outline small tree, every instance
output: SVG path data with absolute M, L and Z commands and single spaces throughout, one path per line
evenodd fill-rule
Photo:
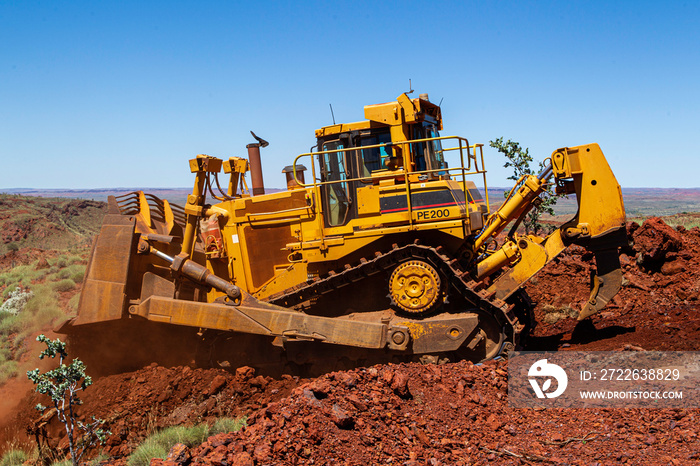
M 38 368 L 27 372 L 28 377 L 36 386 L 36 392 L 49 396 L 57 413 L 59 420 L 64 424 L 68 439 L 71 458 L 73 465 L 77 466 L 85 451 L 97 442 L 103 443 L 108 432 L 99 427 L 105 422 L 92 416 L 92 423 L 85 424 L 76 419 L 75 407 L 83 403 L 76 393 L 92 384 L 92 379 L 85 372 L 86 365 L 76 357 L 67 365 L 63 362 L 67 357 L 66 344 L 58 339 L 52 341 L 42 334 L 37 337 L 37 341 L 45 343 L 48 347 L 40 353 L 39 358 L 59 356 L 59 367 L 42 374 Z M 39 403 L 36 407 L 41 413 L 48 408 Z M 76 440 L 76 433 L 80 436 Z
M 516 181 L 525 175 L 530 175 L 534 174 L 529 164 L 533 161 L 528 148 L 523 149 L 519 143 L 509 140 L 505 143 L 502 137 L 490 142 L 490 146 L 496 149 L 505 156 L 507 160 L 503 167 L 513 167 L 513 174 L 507 178 Z M 541 202 L 535 203 L 533 207 L 528 213 L 523 221 L 523 225 L 527 234 L 533 234 L 537 235 L 541 230 L 551 231 L 552 227 L 541 222 L 540 218 L 543 214 L 554 215 L 554 211 L 553 207 L 556 203 L 560 195 L 555 194 L 550 184 L 545 191 L 539 196 Z M 519 184 L 513 188 L 505 192 L 503 196 L 508 197 L 513 190 L 518 188 Z M 540 161 L 539 166 L 540 172 L 544 167 L 544 163 Z

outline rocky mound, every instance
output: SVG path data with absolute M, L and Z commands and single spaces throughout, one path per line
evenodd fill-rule
M 622 289 L 602 311 L 589 320 L 579 323 L 573 318 L 589 297 L 589 278 L 595 270 L 593 254 L 580 247 L 571 247 L 546 267 L 525 286 L 535 305 L 537 326 L 526 350 L 572 349 L 583 350 L 613 350 L 632 345 L 648 350 L 697 350 L 700 346 L 700 314 L 697 309 L 700 298 L 700 231 L 697 227 L 690 230 L 671 228 L 658 218 L 649 218 L 641 226 L 635 223 L 628 224 L 629 247 L 623 249 L 620 257 L 623 273 Z
M 226 465 L 245 464 L 486 464 L 492 462 L 511 464 L 550 463 L 577 464 L 691 464 L 699 461 L 697 432 L 698 410 L 589 409 L 585 410 L 529 410 L 508 408 L 506 362 L 500 361 L 477 365 L 466 362 L 442 365 L 391 364 L 328 374 L 308 382 L 287 376 L 277 380 L 256 375 L 247 367 L 233 374 L 225 371 L 151 366 L 138 371 L 101 378 L 84 393 L 85 411 L 107 420 L 111 432 L 106 451 L 114 462 L 126 462 L 126 456 L 154 429 L 171 425 L 198 423 L 223 415 L 247 415 L 249 427 L 241 433 L 216 435 L 199 447 L 174 449 L 169 463 Z M 535 303 L 538 324 L 525 350 L 697 350 L 700 346 L 700 230 L 676 231 L 657 219 L 650 219 L 642 225 L 628 225 L 629 246 L 621 256 L 624 274 L 623 289 L 601 313 L 580 324 L 570 317 L 589 296 L 589 274 L 595 270 L 592 254 L 574 246 L 550 264 L 526 286 Z M 29 407 L 37 402 L 31 397 L 16 422 L 26 426 L 35 415 Z
M 166 464 L 237 465 L 292 464 L 401 464 L 405 465 L 527 464 L 534 462 L 565 464 L 606 464 L 630 462 L 636 464 L 673 464 L 674 459 L 684 463 L 700 459 L 696 429 L 699 411 L 561 409 L 539 411 L 509 408 L 507 404 L 506 362 L 500 361 L 477 366 L 467 362 L 437 366 L 422 366 L 414 364 L 387 365 L 330 374 L 296 388 L 291 396 L 269 405 L 252 416 L 245 431 L 233 434 L 218 434 L 190 452 L 180 446 L 174 450 Z

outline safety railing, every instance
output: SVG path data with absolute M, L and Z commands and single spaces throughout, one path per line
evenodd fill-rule
M 303 187 L 313 187 L 315 193 L 320 196 L 320 187 L 327 185 L 349 183 L 357 181 L 365 183 L 371 181 L 405 176 L 403 186 L 406 192 L 409 219 L 409 223 L 413 223 L 411 199 L 411 187 L 412 181 L 408 177 L 419 177 L 423 175 L 436 174 L 449 177 L 461 177 L 463 194 L 466 202 L 468 198 L 466 180 L 468 176 L 481 175 L 483 182 L 486 206 L 490 214 L 487 182 L 483 151 L 483 144 L 469 145 L 468 139 L 458 136 L 440 136 L 442 137 L 426 138 L 395 142 L 303 153 L 295 158 L 292 172 L 296 183 Z M 346 179 L 322 181 L 318 178 L 315 157 L 320 169 L 321 157 L 326 154 L 344 153 L 347 161 L 348 154 L 354 154 L 358 151 L 383 148 L 391 149 L 399 148 L 401 153 L 410 154 L 411 144 L 423 144 L 436 141 L 451 142 L 455 147 L 442 148 L 436 152 L 443 152 L 443 161 L 445 152 L 458 151 L 460 163 L 459 167 L 446 167 L 423 170 L 412 170 L 410 164 L 411 157 L 403 157 L 403 166 L 394 169 L 376 170 L 369 175 L 351 178 L 346 172 Z M 302 158 L 309 158 L 313 183 L 302 183 L 297 177 L 297 165 Z M 318 202 L 319 213 L 323 210 L 322 203 Z M 344 163 L 344 167 L 348 167 L 348 163 Z

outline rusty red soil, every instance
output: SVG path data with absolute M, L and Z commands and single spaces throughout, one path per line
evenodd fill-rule
M 150 366 L 134 372 L 102 377 L 84 392 L 84 410 L 105 420 L 112 433 L 104 450 L 112 464 L 124 464 L 127 457 L 149 432 L 167 426 L 211 421 L 220 416 L 248 416 L 248 427 L 242 432 L 213 436 L 200 446 L 174 448 L 166 464 L 172 465 L 361 464 L 449 465 L 468 464 L 699 464 L 700 441 L 697 432 L 700 410 L 620 409 L 516 409 L 508 406 L 506 360 L 476 365 L 465 361 L 443 365 L 389 364 L 327 374 L 314 380 L 300 380 L 288 376 L 278 380 L 255 375 L 249 368 L 241 368 L 234 374 L 221 370 Z M 700 349 L 700 230 L 678 231 L 653 218 L 641 225 L 627 225 L 631 245 L 623 251 L 624 286 L 617 296 L 600 314 L 581 324 L 569 317 L 570 308 L 579 309 L 588 296 L 588 276 L 594 266 L 592 254 L 576 246 L 548 265 L 526 288 L 535 302 L 538 324 L 525 350 L 675 350 L 694 351 Z M 31 408 L 38 398 L 29 395 L 14 421 L 26 427 L 35 415 Z

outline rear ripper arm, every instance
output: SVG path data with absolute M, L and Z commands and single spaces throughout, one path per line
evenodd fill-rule
M 477 263 L 476 275 L 479 280 L 507 267 L 506 271 L 496 278 L 487 290 L 501 300 L 507 298 L 570 244 L 578 244 L 594 252 L 597 264 L 597 273 L 594 278 L 590 298 L 578 315 L 579 320 L 589 317 L 603 308 L 620 289 L 622 276 L 617 248 L 626 244 L 625 215 L 620 187 L 597 143 L 555 150 L 547 167 L 538 175 L 527 175 L 521 178 L 509 196 L 499 209 L 489 216 L 483 229 L 474 242 L 474 254 L 483 253 L 486 241 L 500 233 L 510 221 L 516 220 L 516 226 L 536 204 L 553 174 L 557 184 L 556 189 L 558 194 L 577 194 L 578 211 L 575 217 L 545 238 L 529 235 L 518 235 L 512 231 L 505 243 L 500 248 Z

